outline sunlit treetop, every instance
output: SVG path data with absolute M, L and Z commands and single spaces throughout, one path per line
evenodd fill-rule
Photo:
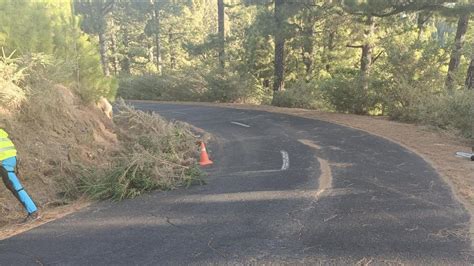
M 405 12 L 428 11 L 457 12 L 474 12 L 473 5 L 469 0 L 340 0 L 341 6 L 348 12 L 352 14 L 369 15 L 379 17 L 385 17 Z

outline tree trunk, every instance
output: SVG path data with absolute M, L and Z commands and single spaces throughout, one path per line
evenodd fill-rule
M 455 75 L 459 66 L 460 62 L 461 55 L 461 51 L 464 43 L 465 35 L 467 31 L 469 19 L 469 14 L 464 14 L 459 17 L 457 28 L 455 39 L 455 45 L 452 51 L 450 60 L 446 82 L 446 87 L 450 93 L 452 92 L 455 86 L 454 82 L 455 80 Z
M 418 37 L 418 41 L 421 41 L 426 27 L 425 25 L 431 16 L 431 13 L 427 12 L 419 12 L 418 15 L 417 19 Z
M 217 1 L 218 7 L 218 27 L 219 47 L 219 62 L 221 67 L 224 68 L 225 66 L 225 21 L 224 4 L 224 0 L 219 0 Z
M 471 120 L 471 148 L 473 154 L 474 152 L 474 103 L 471 102 L 470 118 Z M 471 86 L 473 82 L 473 80 L 474 76 L 471 76 Z M 473 66 L 473 62 L 471 60 L 471 67 Z M 470 73 L 473 74 L 472 72 Z M 472 70 L 472 68 L 470 69 Z M 471 158 L 472 160 L 472 157 Z
M 110 76 L 109 64 L 107 55 L 108 45 L 106 37 L 105 32 L 101 31 L 98 35 L 99 35 L 99 39 L 100 53 L 102 68 L 105 76 Z
M 154 46 L 152 44 L 148 44 L 148 58 L 150 63 L 155 63 L 154 54 Z
M 312 19 L 309 14 L 308 16 L 307 14 L 305 21 L 304 19 L 303 32 L 302 30 L 303 36 L 302 55 L 302 59 L 305 66 L 306 78 L 308 79 L 311 73 L 313 64 L 313 45 L 314 33 Z
M 424 17 L 423 12 L 419 12 L 421 13 L 418 13 L 417 22 L 418 34 L 418 38 L 417 36 L 418 41 L 420 41 L 423 35 L 425 27 L 424 22 Z
M 158 0 L 155 0 L 154 3 L 153 17 L 154 25 L 154 32 L 155 52 L 156 66 L 159 74 L 163 73 L 162 72 L 162 64 L 161 45 L 161 41 L 160 36 L 161 30 L 159 9 Z
M 170 51 L 169 50 L 170 56 L 170 67 L 171 69 L 175 69 L 176 67 L 176 55 L 174 47 L 175 47 L 174 40 L 174 35 L 172 31 L 172 29 L 170 26 L 168 33 L 168 43 Z
M 362 46 L 361 66 L 360 70 L 363 89 L 366 91 L 369 89 L 369 81 L 370 71 L 372 64 L 372 60 L 373 44 L 371 40 L 375 30 L 375 24 L 373 16 L 368 16 L 366 23 L 368 28 L 365 31 L 365 37 L 369 41 Z
M 467 73 L 465 84 L 468 90 L 469 89 L 474 89 L 474 54 L 471 59 L 471 60 Z
M 335 42 L 336 31 L 331 31 L 329 34 L 328 38 L 326 55 L 325 57 L 326 65 L 325 63 L 325 68 L 327 72 L 330 72 L 331 68 L 331 64 L 333 59 L 333 57 L 332 53 L 335 47 Z
M 310 74 L 311 74 L 313 62 L 312 57 L 312 48 L 310 51 L 303 48 L 302 51 L 302 60 L 305 67 L 306 78 L 309 78 Z
M 283 22 L 284 0 L 275 0 L 275 4 L 274 17 L 276 23 L 275 26 L 275 32 L 274 36 L 275 40 L 274 61 L 274 81 L 273 88 L 274 92 L 280 91 L 284 90 L 285 60 L 285 38 L 282 27 L 283 26 Z
M 123 43 L 125 50 L 125 55 L 122 60 L 121 63 L 121 70 L 125 73 L 129 75 L 130 73 L 130 59 L 129 42 L 129 33 L 127 27 L 124 27 L 123 38 Z

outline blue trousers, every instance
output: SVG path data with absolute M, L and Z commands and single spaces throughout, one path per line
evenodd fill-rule
M 12 157 L 6 159 L 1 162 L 1 166 L 3 169 L 2 173 L 2 177 L 3 181 L 7 187 L 15 196 L 21 203 L 29 214 L 33 213 L 37 211 L 37 207 L 36 206 L 30 197 L 24 189 L 15 173 L 15 169 L 17 162 L 16 157 Z

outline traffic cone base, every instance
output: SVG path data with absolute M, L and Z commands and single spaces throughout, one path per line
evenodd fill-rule
M 199 165 L 204 166 L 213 164 L 213 163 L 209 158 L 205 145 L 202 141 L 201 144 L 201 152 Z

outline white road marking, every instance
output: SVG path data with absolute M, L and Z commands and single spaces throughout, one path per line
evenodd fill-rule
M 232 121 L 231 123 L 237 125 L 248 128 L 250 128 L 250 126 L 242 123 Z
M 281 150 L 282 158 L 283 161 L 281 169 L 283 172 L 283 170 L 287 170 L 288 169 L 290 165 L 289 156 L 288 152 L 287 152 L 283 150 Z

